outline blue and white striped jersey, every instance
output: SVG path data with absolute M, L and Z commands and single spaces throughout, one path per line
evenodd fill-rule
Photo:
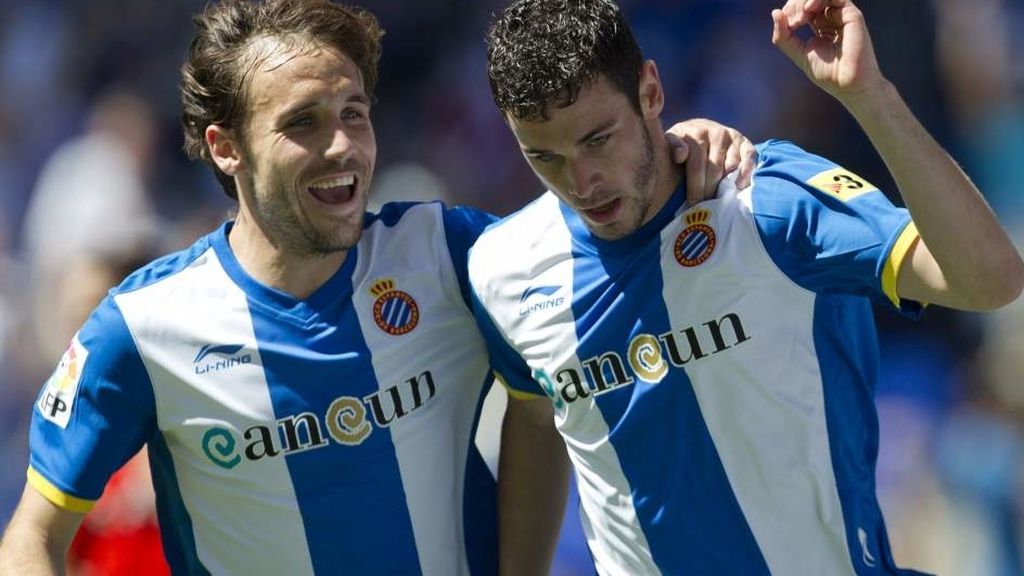
M 466 262 L 469 245 L 493 218 L 481 212 L 429 203 L 386 205 L 380 214 L 367 217 L 364 234 L 340 270 L 308 299 L 300 300 L 254 281 L 240 268 L 227 242 L 230 223 L 185 250 L 143 268 L 110 293 L 84 325 L 38 398 L 31 430 L 30 483 L 55 504 L 84 512 L 99 496 L 109 476 L 144 444 L 148 445 L 166 554 L 174 574 L 421 574 L 442 576 L 496 573 L 496 500 L 494 479 L 474 443 L 483 395 L 490 376 L 485 347 L 470 312 Z
M 556 421 L 574 465 L 585 532 L 599 574 L 775 575 L 897 574 L 875 492 L 874 475 L 878 436 L 873 397 L 878 368 L 877 342 L 869 301 L 874 300 L 916 316 L 921 307 L 896 296 L 896 272 L 917 235 L 906 211 L 894 208 L 880 191 L 848 171 L 781 141 L 759 145 L 759 161 L 752 186 L 740 191 L 724 180 L 718 198 L 687 209 L 681 190 L 655 218 L 624 239 L 606 242 L 591 235 L 577 216 L 549 192 L 519 212 L 487 228 L 471 251 L 469 275 L 494 364 L 514 396 L 548 395 L 555 406 Z

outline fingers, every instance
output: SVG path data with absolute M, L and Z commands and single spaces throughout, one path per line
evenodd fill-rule
M 800 40 L 795 36 L 785 13 L 781 10 L 776 9 L 771 12 L 771 16 L 773 21 L 773 30 L 772 43 L 778 47 L 786 56 L 796 63 L 801 64 L 801 57 L 803 50 L 803 46 Z
M 755 147 L 752 142 L 744 138 L 740 150 L 740 165 L 736 180 L 737 189 L 742 190 L 746 188 L 751 184 L 754 171 L 756 169 L 757 157 L 757 152 Z
M 839 41 L 841 37 L 842 27 L 842 20 L 840 10 L 830 5 L 826 5 L 823 10 L 814 14 L 811 20 L 810 25 L 813 31 L 817 37 L 825 39 L 835 43 Z
M 705 119 L 693 119 L 673 125 L 665 135 L 672 149 L 673 159 L 677 164 L 685 162 L 685 172 L 687 203 L 693 205 L 717 196 L 719 184 L 725 175 L 737 171 L 738 183 L 742 189 L 749 184 L 756 162 L 756 150 L 753 144 L 738 131 Z
M 708 149 L 688 135 L 682 138 L 695 153 L 691 154 L 689 160 L 685 163 L 686 181 L 686 187 L 687 205 L 692 206 L 704 200 L 705 197 L 707 158 L 703 151 Z
M 664 135 L 669 144 L 674 164 L 684 164 L 689 156 L 689 146 L 676 134 L 672 132 L 668 132 Z

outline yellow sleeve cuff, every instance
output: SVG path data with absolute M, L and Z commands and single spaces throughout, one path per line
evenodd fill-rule
M 547 397 L 546 396 L 533 394 L 521 391 L 510 387 L 504 377 L 499 372 L 493 371 L 494 375 L 497 381 L 503 386 L 510 397 L 520 400 L 534 400 Z
M 897 292 L 898 277 L 905 258 L 914 244 L 920 236 L 915 224 L 912 220 L 903 229 L 893 246 L 884 267 L 882 275 L 882 287 L 883 291 L 893 304 L 898 308 L 900 307 L 900 298 Z
M 88 512 L 95 506 L 96 501 L 81 499 L 67 494 L 55 486 L 30 466 L 27 471 L 27 481 L 32 487 L 48 500 L 57 506 L 69 511 L 83 514 Z

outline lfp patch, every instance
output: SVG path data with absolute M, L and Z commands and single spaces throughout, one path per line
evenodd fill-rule
M 376 299 L 373 308 L 373 317 L 376 324 L 380 329 L 389 334 L 395 336 L 403 335 L 412 331 L 418 324 L 420 312 L 417 302 L 407 293 L 397 289 L 393 280 L 389 279 L 382 279 L 373 283 L 369 291 Z
M 72 339 L 67 349 L 54 372 L 46 383 L 38 401 L 37 407 L 44 418 L 56 424 L 62 428 L 66 428 L 69 421 L 81 377 L 89 352 L 80 342 L 77 333 Z
M 841 167 L 837 167 L 817 174 L 806 182 L 812 186 L 845 202 L 863 194 L 877 190 L 877 188 L 859 176 Z
M 677 262 L 684 267 L 695 267 L 706 261 L 714 252 L 717 242 L 715 231 L 708 223 L 711 217 L 711 211 L 704 209 L 696 209 L 686 214 L 684 220 L 687 225 L 677 238 L 674 245 L 674 255 Z

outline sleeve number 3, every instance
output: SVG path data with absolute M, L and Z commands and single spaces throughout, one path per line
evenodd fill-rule
M 865 185 L 863 181 L 859 180 L 848 174 L 838 174 L 833 177 L 833 181 L 840 183 L 842 187 L 851 190 L 856 190 L 864 188 Z

